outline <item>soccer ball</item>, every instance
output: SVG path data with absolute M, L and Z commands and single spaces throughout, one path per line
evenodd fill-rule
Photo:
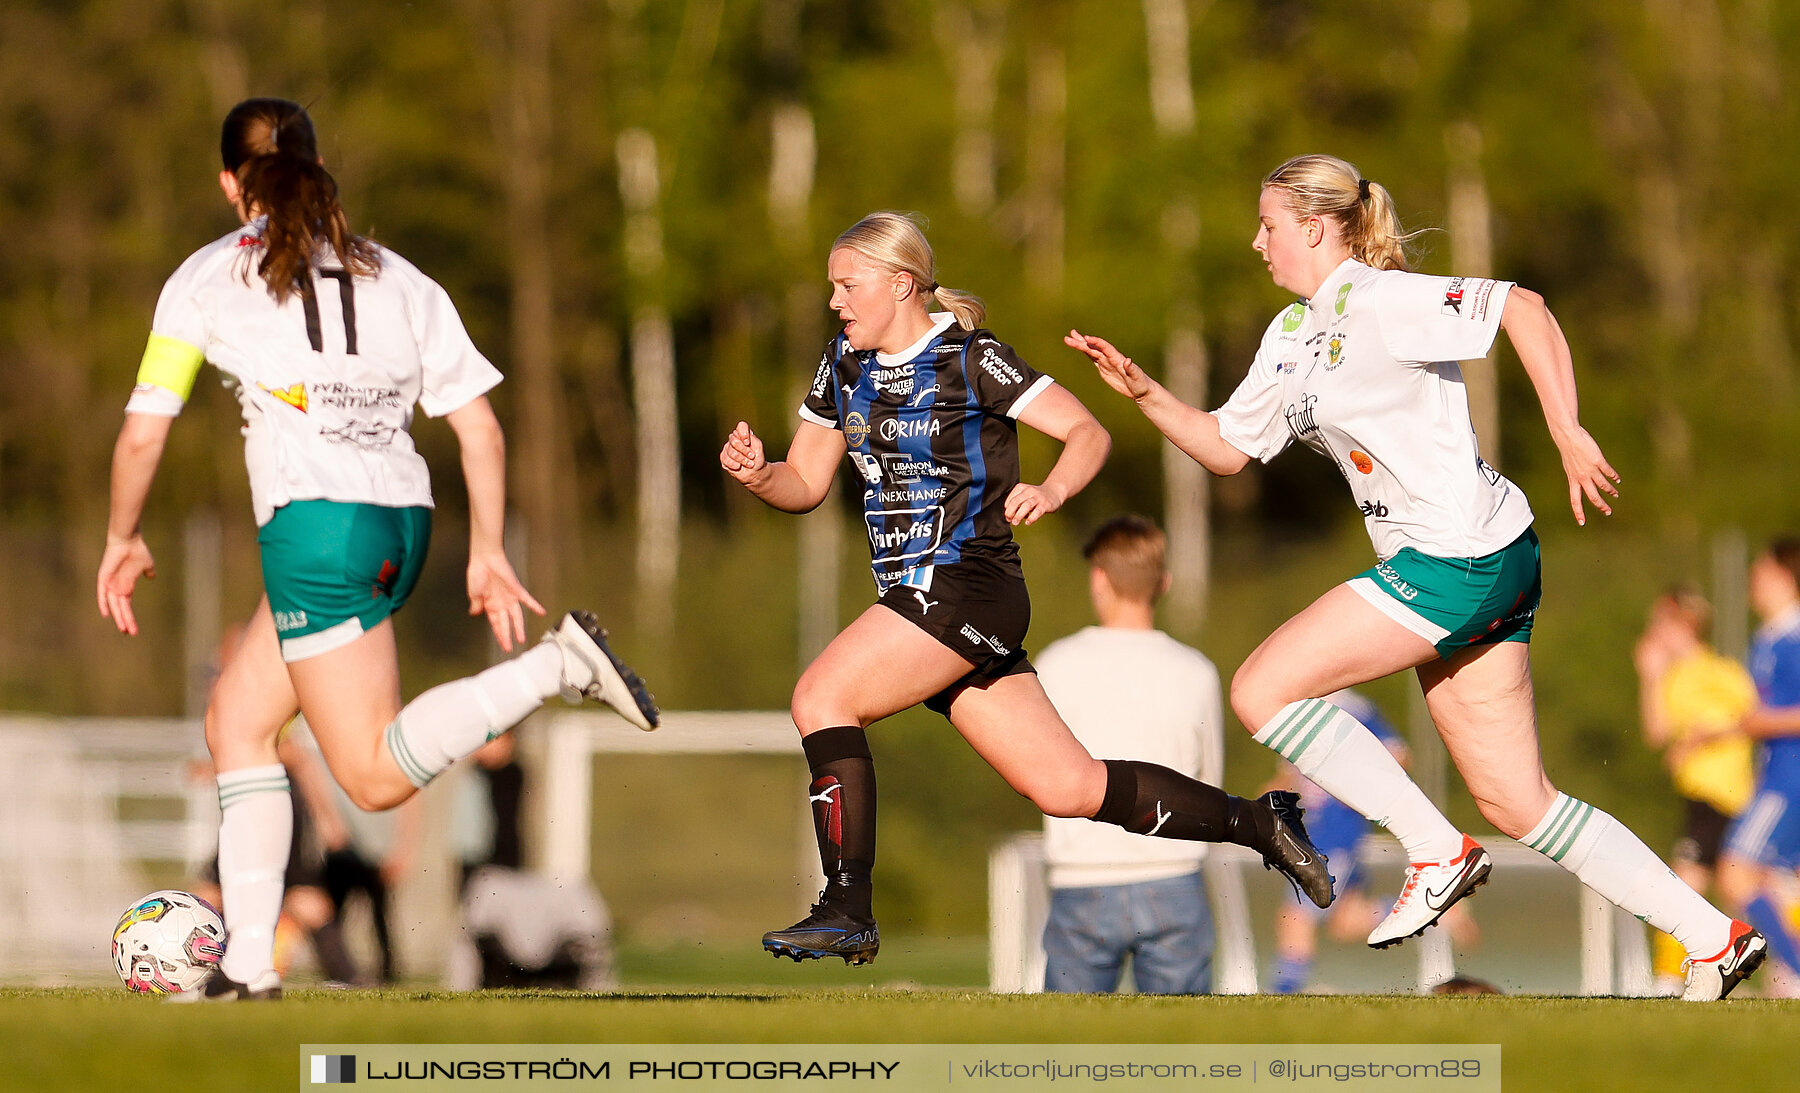
M 225 950 L 226 931 L 220 913 L 203 899 L 186 892 L 165 889 L 144 897 L 125 910 L 114 930 L 112 951 L 115 967 L 124 984 L 133 992 L 147 994 L 174 994 L 201 987 L 219 965 Z

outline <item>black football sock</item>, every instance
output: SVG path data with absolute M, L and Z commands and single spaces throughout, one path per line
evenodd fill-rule
M 876 814 L 876 783 L 873 762 L 864 731 L 859 725 L 826 728 L 805 736 L 802 742 L 812 775 L 809 794 L 822 868 L 826 881 L 825 897 L 864 918 L 872 917 L 872 872 L 875 856 Z
M 345 943 L 340 921 L 334 918 L 311 933 L 311 941 L 321 969 L 329 980 L 344 983 L 357 983 L 359 973 Z
M 1193 841 L 1226 842 L 1259 849 L 1267 844 L 1270 832 L 1254 803 L 1156 764 L 1130 760 L 1106 760 L 1107 784 L 1102 805 L 1092 818 L 1138 834 Z

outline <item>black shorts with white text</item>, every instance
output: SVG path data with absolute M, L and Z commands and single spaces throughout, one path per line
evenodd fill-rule
M 1022 573 L 1017 566 L 978 558 L 966 558 L 956 564 L 933 566 L 929 589 L 903 584 L 891 586 L 878 602 L 906 618 L 973 665 L 973 669 L 950 687 L 926 700 L 925 705 L 936 712 L 947 715 L 950 703 L 965 689 L 1013 675 L 1035 672 L 1023 646 L 1030 619 L 1030 599 Z

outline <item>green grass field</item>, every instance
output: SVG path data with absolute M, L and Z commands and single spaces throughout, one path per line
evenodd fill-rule
M 173 1006 L 130 996 L 115 989 L 0 990 L 0 1039 L 14 1045 L 0 1088 L 21 1091 L 143 1089 L 266 1090 L 295 1088 L 299 1046 L 304 1043 L 463 1043 L 858 1042 L 1055 1043 L 1160 1042 L 1227 1043 L 1499 1042 L 1506 1090 L 1768 1090 L 1792 1088 L 1800 1067 L 1800 1003 L 1749 999 L 1702 1007 L 1671 1001 L 1505 997 L 1334 996 L 1164 999 L 1136 996 L 1005 996 L 938 988 L 860 990 L 775 988 L 725 991 L 641 990 L 598 996 L 520 992 L 465 995 L 397 990 L 365 992 L 296 991 L 277 1005 Z

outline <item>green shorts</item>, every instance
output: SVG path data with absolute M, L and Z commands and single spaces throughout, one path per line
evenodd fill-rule
M 346 645 L 403 606 L 418 581 L 430 539 L 431 510 L 424 507 L 394 507 L 323 500 L 301 500 L 280 507 L 258 533 L 265 587 L 286 662 L 302 660 Z
M 1348 585 L 1379 610 L 1434 645 L 1440 656 L 1447 659 L 1463 648 L 1506 641 L 1528 642 L 1541 596 L 1541 566 L 1538 537 L 1530 528 L 1502 550 L 1477 558 L 1443 558 L 1427 555 L 1409 547 L 1348 581 Z

